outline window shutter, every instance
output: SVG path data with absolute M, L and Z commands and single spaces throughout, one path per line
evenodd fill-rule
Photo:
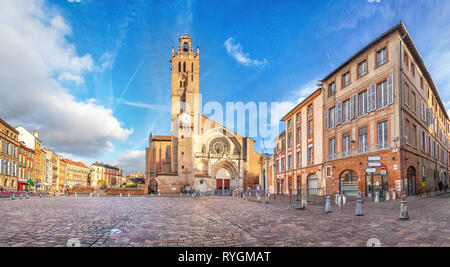
M 329 128 L 329 111 L 327 108 L 325 111 L 325 129 L 328 130 Z
M 353 100 L 353 96 L 351 96 L 349 102 L 349 109 L 348 114 L 349 112 L 349 121 L 354 119 L 354 111 L 353 104 L 354 106 Z
M 368 94 L 368 103 L 369 107 L 368 112 L 372 112 L 372 111 L 376 110 L 376 86 L 377 85 L 373 84 L 369 87 Z
M 336 108 L 336 116 L 335 121 L 336 119 L 336 125 L 340 125 L 342 122 L 342 102 L 338 102 L 340 103 L 337 103 Z
M 422 133 L 422 129 L 419 129 L 419 139 L 420 147 L 420 151 L 423 151 L 423 144 Z
M 354 95 L 353 96 L 353 118 L 351 119 L 354 119 L 358 117 L 358 95 L 356 94 Z
M 390 105 L 394 104 L 394 76 L 392 75 L 388 77 L 387 82 L 387 105 Z

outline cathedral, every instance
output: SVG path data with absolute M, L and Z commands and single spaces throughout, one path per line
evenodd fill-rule
M 240 191 L 254 189 L 259 184 L 262 155 L 254 151 L 255 140 L 241 136 L 205 116 L 200 113 L 199 92 L 200 88 L 199 83 L 199 47 L 195 51 L 192 46 L 192 38 L 185 33 L 179 40 L 179 46 L 177 50 L 172 47 L 171 94 L 171 136 L 149 134 L 149 145 L 146 149 L 146 177 L 148 194 L 177 194 L 181 192 L 193 190 L 201 192 L 216 190 L 227 190 Z

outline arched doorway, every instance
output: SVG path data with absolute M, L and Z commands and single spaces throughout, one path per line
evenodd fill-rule
M 340 191 L 343 195 L 347 197 L 352 196 L 357 196 L 358 194 L 358 177 L 354 171 L 352 170 L 346 170 L 341 174 L 340 179 Z
M 311 174 L 307 177 L 308 195 L 318 195 L 319 187 L 318 176 L 315 174 Z
M 222 168 L 218 170 L 216 176 L 215 175 L 216 180 L 216 184 L 217 190 L 230 190 L 230 181 L 231 177 L 230 174 L 227 169 L 223 168 Z
M 151 194 L 158 194 L 158 181 L 157 183 L 156 179 L 151 179 L 148 188 L 148 193 Z
M 407 191 L 408 195 L 415 195 L 416 193 L 416 171 L 414 167 L 410 166 L 407 170 Z

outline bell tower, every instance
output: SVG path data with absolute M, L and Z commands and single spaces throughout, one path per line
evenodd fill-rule
M 171 106 L 172 154 L 171 171 L 178 174 L 179 177 L 185 179 L 185 184 L 193 185 L 195 171 L 193 164 L 193 135 L 198 134 L 199 106 L 199 50 L 198 46 L 195 52 L 192 46 L 192 38 L 185 33 L 184 35 L 179 38 L 179 45 L 177 51 L 172 47 L 171 95 Z

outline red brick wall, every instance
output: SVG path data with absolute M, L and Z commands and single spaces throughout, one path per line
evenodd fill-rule
M 105 191 L 107 195 L 120 195 L 121 193 L 125 196 L 129 194 L 134 195 L 143 195 L 145 194 L 144 189 L 140 188 L 135 188 L 137 189 L 108 189 Z

